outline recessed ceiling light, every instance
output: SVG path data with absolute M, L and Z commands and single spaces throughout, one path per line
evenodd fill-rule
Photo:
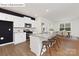
M 48 8 L 47 10 L 46 8 L 46 12 L 49 12 Z

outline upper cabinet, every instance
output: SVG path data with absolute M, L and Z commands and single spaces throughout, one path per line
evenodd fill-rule
M 0 13 L 0 20 L 2 20 L 13 21 L 12 18 L 13 18 L 12 15 L 4 14 L 5 13 Z
M 14 23 L 14 27 L 24 27 L 24 19 L 20 17 L 14 17 L 14 21 L 13 19 Z
M 3 13 L 0 13 L 0 20 L 13 21 L 14 23 L 13 22 L 14 27 L 24 27 L 25 25 L 25 23 L 29 23 L 33 24 L 33 21 L 35 21 L 30 19 L 32 18 L 24 17 L 20 17 L 16 16 Z
M 14 23 L 13 22 L 15 28 L 16 27 L 23 27 L 24 25 L 22 22 L 23 18 L 21 17 L 19 17 L 7 14 L 3 13 L 0 13 L 0 20 L 13 21 Z

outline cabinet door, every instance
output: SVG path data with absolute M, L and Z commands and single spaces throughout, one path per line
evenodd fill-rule
M 13 22 L 1 21 L 0 22 L 0 44 L 11 42 L 13 41 Z
M 24 27 L 24 23 L 23 23 L 19 21 L 20 22 L 14 22 L 14 27 Z
M 21 43 L 26 41 L 26 33 L 15 33 L 14 36 L 14 43 L 17 44 Z M 18 40 L 18 38 L 19 38 L 19 39 Z

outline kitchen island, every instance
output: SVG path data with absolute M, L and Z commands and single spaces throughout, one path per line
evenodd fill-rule
M 38 56 L 39 56 L 41 51 L 42 45 L 42 41 L 46 41 L 52 37 L 56 36 L 54 35 L 56 34 L 44 33 L 40 34 L 42 33 L 38 34 L 32 34 L 30 37 L 30 45 L 31 51 L 37 55 Z M 45 50 L 44 51 L 45 53 Z

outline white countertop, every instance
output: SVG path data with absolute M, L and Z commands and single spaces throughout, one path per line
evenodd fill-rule
M 46 39 L 50 39 L 50 38 L 55 36 L 55 34 L 54 33 L 50 34 L 52 33 L 35 33 L 37 34 L 33 34 L 30 36 L 34 36 Z

